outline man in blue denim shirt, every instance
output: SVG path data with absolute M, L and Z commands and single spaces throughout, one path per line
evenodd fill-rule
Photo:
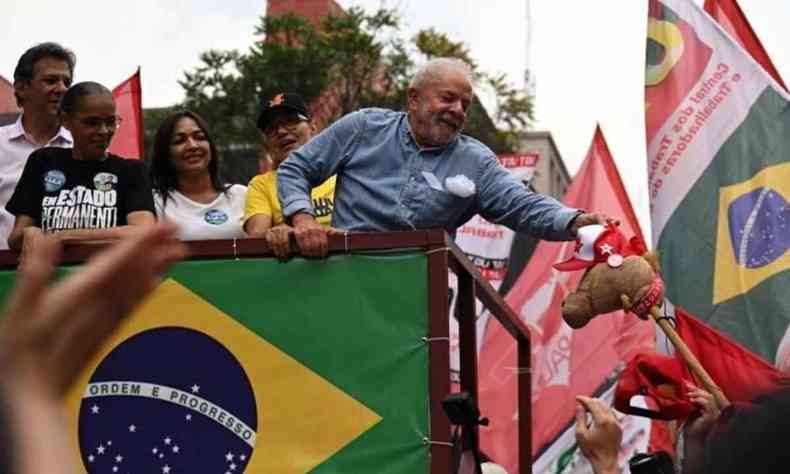
M 332 175 L 337 174 L 333 227 L 351 231 L 386 231 L 443 228 L 451 234 L 477 213 L 490 221 L 549 240 L 573 240 L 579 226 L 603 222 L 607 217 L 565 207 L 554 199 L 532 192 L 500 166 L 493 152 L 477 140 L 461 134 L 473 96 L 470 71 L 464 63 L 453 59 L 439 58 L 428 62 L 413 78 L 408 91 L 408 113 L 379 109 L 364 109 L 343 117 L 302 147 L 292 152 L 278 169 L 278 189 L 284 215 L 292 221 L 297 242 L 304 256 L 324 256 L 327 251 L 326 230 L 315 222 L 309 191 Z

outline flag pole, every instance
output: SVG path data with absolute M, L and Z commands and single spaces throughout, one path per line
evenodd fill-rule
M 144 128 L 143 119 L 142 96 L 142 88 L 141 71 L 141 67 L 139 64 L 137 69 L 136 74 L 138 78 L 138 82 L 140 89 L 139 98 L 140 96 L 140 105 L 138 109 L 139 133 L 139 159 L 144 161 Z
M 693 353 L 677 333 L 667 319 L 661 315 L 658 306 L 652 306 L 650 310 L 651 317 L 659 326 L 667 336 L 686 363 L 690 369 L 698 378 L 702 383 L 705 389 L 713 395 L 721 410 L 730 404 L 723 392 L 707 372 Z

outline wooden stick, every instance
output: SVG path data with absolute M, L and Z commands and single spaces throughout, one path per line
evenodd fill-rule
M 705 389 L 713 395 L 720 409 L 724 409 L 730 404 L 723 392 L 710 376 L 696 357 L 680 337 L 667 319 L 663 318 L 658 307 L 652 306 L 650 312 L 652 318 L 661 328 L 680 354 L 692 372 L 697 376 L 704 386 Z

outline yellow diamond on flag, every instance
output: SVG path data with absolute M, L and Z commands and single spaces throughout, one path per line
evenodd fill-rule
M 721 188 L 719 196 L 718 224 L 715 262 L 713 304 L 718 304 L 749 291 L 768 279 L 790 269 L 790 242 L 787 237 L 790 224 L 790 212 L 788 204 L 790 200 L 790 164 L 784 163 L 765 168 L 747 180 Z
M 107 458 L 83 455 L 94 446 L 80 446 L 80 437 L 86 428 L 80 427 L 80 407 L 86 397 L 101 401 L 103 396 L 114 397 L 120 396 L 154 398 L 157 407 L 170 406 L 187 411 L 192 407 L 212 407 L 205 410 L 196 408 L 187 417 L 212 417 L 220 429 L 226 429 L 242 439 L 253 451 L 247 460 L 245 472 L 305 473 L 316 467 L 382 420 L 380 416 L 302 364 L 174 280 L 170 279 L 161 284 L 122 326 L 80 376 L 68 394 L 66 401 L 77 456 L 87 463 L 106 459 L 117 460 L 119 466 L 128 461 L 107 446 Z M 93 376 L 104 360 L 131 338 L 162 328 L 184 328 L 210 337 L 232 354 L 249 380 L 253 392 L 257 417 L 257 429 L 240 422 L 226 422 L 233 416 L 196 385 L 191 390 L 174 388 L 165 384 L 142 380 L 113 382 L 119 391 L 111 393 L 110 383 L 90 383 Z M 162 464 L 169 459 L 180 460 L 174 447 L 167 438 L 161 447 L 168 449 L 169 458 L 162 457 Z M 130 425 L 128 431 L 143 432 L 143 428 Z M 172 351 L 189 351 L 189 347 L 172 347 Z M 236 462 L 232 453 L 228 453 L 228 464 Z M 201 371 L 210 372 L 216 367 L 201 367 Z M 145 422 L 145 413 L 140 413 L 140 418 Z M 248 436 L 245 430 L 256 431 Z M 221 387 L 232 391 L 235 387 Z M 98 412 L 100 403 L 94 404 Z

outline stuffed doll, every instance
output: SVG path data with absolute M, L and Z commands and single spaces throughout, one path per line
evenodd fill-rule
M 616 225 L 610 223 L 606 225 L 591 225 L 580 228 L 574 253 L 568 260 L 555 264 L 554 268 L 561 271 L 572 271 L 586 269 L 577 290 L 564 298 L 562 309 L 562 317 L 568 325 L 575 329 L 585 326 L 593 317 L 622 309 L 629 311 L 643 319 L 648 319 L 651 307 L 660 305 L 663 299 L 663 283 L 657 271 L 657 264 L 654 255 L 647 252 L 643 241 L 638 236 L 628 240 Z

